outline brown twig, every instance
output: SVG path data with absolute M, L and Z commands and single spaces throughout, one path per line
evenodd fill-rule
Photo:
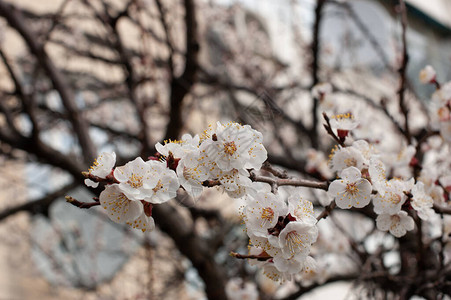
M 279 178 L 286 179 L 288 178 L 288 175 L 286 170 L 282 170 L 274 167 L 267 161 L 265 161 L 262 166 L 261 169 L 269 172 L 275 176 Z
M 247 255 L 241 254 L 234 252 L 230 252 L 230 256 L 240 259 L 255 259 L 259 261 L 264 261 L 274 258 L 268 255 Z
M 327 181 L 314 181 L 303 179 L 277 179 L 269 177 L 258 175 L 253 171 L 251 171 L 251 174 L 250 179 L 253 181 L 258 182 L 262 182 L 277 186 L 289 186 L 306 187 L 318 189 L 327 190 L 329 185 Z
M 340 146 L 345 147 L 344 142 L 338 137 L 337 136 L 333 131 L 331 127 L 329 118 L 325 112 L 322 113 L 324 114 L 322 114 L 326 122 L 326 124 L 323 124 L 327 132 Z
M 99 201 L 93 202 L 81 202 L 70 196 L 65 196 L 66 202 L 67 202 L 79 208 L 83 208 L 87 209 L 95 206 L 99 206 L 100 204 L 100 202 Z
M 82 172 L 82 175 L 86 178 L 96 182 L 100 182 L 112 184 L 117 183 L 119 183 L 119 181 L 114 178 L 111 174 L 103 178 L 96 176 L 88 172 Z
M 451 207 L 444 207 L 434 204 L 433 207 L 434 211 L 441 214 L 450 214 L 451 216 Z
M 317 221 L 321 220 L 322 219 L 327 217 L 336 206 L 336 204 L 334 200 L 330 205 L 326 206 L 324 210 L 316 217 Z

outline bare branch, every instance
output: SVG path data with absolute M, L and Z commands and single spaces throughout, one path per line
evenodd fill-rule
M 39 63 L 46 72 L 59 94 L 64 105 L 69 114 L 70 119 L 74 130 L 77 136 L 84 153 L 85 163 L 88 163 L 94 160 L 96 153 L 96 148 L 89 134 L 89 129 L 85 120 L 77 108 L 72 90 L 65 77 L 53 63 L 42 45 L 37 42 L 34 35 L 28 26 L 20 10 L 16 7 L 1 0 L 0 1 L 0 16 L 2 16 L 8 21 L 9 25 L 15 29 L 20 34 L 31 51 L 37 59 Z
M 19 212 L 25 211 L 31 213 L 39 213 L 46 212 L 51 204 L 60 197 L 64 196 L 69 191 L 73 189 L 79 185 L 78 182 L 73 182 L 56 191 L 47 195 L 40 199 L 30 201 L 25 203 L 5 210 L 0 213 L 0 220 L 3 220 Z

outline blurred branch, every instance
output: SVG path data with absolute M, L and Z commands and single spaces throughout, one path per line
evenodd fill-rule
M 65 197 L 66 201 L 67 202 L 79 208 L 89 209 L 89 208 L 100 205 L 100 203 L 99 201 L 91 202 L 82 202 L 72 197 L 69 196 L 68 196 Z
M 344 9 L 345 9 L 349 16 L 354 22 L 356 26 L 361 32 L 363 37 L 367 39 L 382 62 L 387 69 L 392 70 L 392 68 L 386 54 L 380 44 L 377 40 L 372 32 L 362 19 L 360 17 L 349 2 L 341 2 L 334 0 L 328 0 L 328 2 Z
M 315 13 L 315 18 L 313 30 L 313 39 L 311 47 L 312 57 L 311 73 L 312 75 L 312 87 L 319 83 L 319 68 L 320 46 L 320 32 L 322 19 L 323 7 L 327 0 L 317 0 L 316 4 Z M 317 149 L 318 145 L 318 137 L 317 133 L 318 117 L 317 112 L 319 103 L 319 99 L 312 98 L 313 103 L 311 113 L 313 119 L 312 124 L 311 131 L 310 135 L 312 139 L 312 147 Z
M 184 0 L 185 14 L 185 37 L 186 41 L 185 66 L 183 73 L 178 77 L 172 76 L 170 86 L 170 113 L 167 128 L 165 135 L 165 139 L 177 139 L 183 125 L 182 106 L 183 99 L 190 91 L 195 82 L 198 69 L 198 55 L 200 48 L 197 29 L 196 10 L 194 0 Z
M 168 64 L 171 78 L 172 77 L 174 76 L 174 65 L 173 58 L 175 50 L 171 38 L 169 25 L 166 20 L 166 15 L 165 10 L 160 0 L 155 0 L 159 13 L 160 19 L 160 21 L 164 30 L 166 42 L 169 51 Z
M 407 51 L 406 30 L 407 32 L 407 13 L 405 4 L 403 0 L 399 0 L 399 5 L 396 7 L 398 8 L 401 20 L 401 28 L 402 52 L 402 56 L 401 65 L 398 70 L 400 79 L 399 88 L 397 92 L 398 96 L 400 109 L 405 118 L 404 129 L 404 134 L 408 144 L 411 142 L 411 135 L 409 127 L 409 122 L 408 115 L 409 111 L 406 103 L 405 94 L 407 82 L 406 74 L 407 66 L 409 58 Z
M 88 164 L 90 162 L 94 160 L 96 153 L 96 148 L 89 134 L 89 129 L 85 120 L 79 112 L 75 102 L 74 95 L 65 77 L 53 63 L 42 45 L 38 43 L 33 32 L 30 29 L 19 8 L 0 0 L 0 16 L 2 16 L 8 21 L 9 25 L 17 31 L 22 37 L 33 55 L 34 55 L 41 66 L 46 72 L 53 84 L 54 88 L 58 91 L 64 106 L 68 112 L 71 123 L 79 141 L 84 155 L 84 162 Z
M 347 275 L 337 275 L 334 277 L 330 278 L 323 283 L 315 283 L 309 286 L 305 287 L 300 286 L 299 290 L 281 299 L 282 300 L 295 300 L 297 299 L 306 293 L 307 293 L 319 287 L 325 286 L 326 285 L 330 283 L 341 281 L 352 281 L 358 278 L 358 274 L 351 274 Z
M 19 212 L 25 211 L 34 214 L 38 213 L 42 213 L 46 214 L 50 205 L 56 200 L 61 197 L 62 197 L 66 194 L 71 190 L 77 187 L 79 183 L 75 181 L 59 189 L 58 190 L 47 195 L 42 198 L 36 200 L 32 200 L 23 204 L 10 208 L 0 212 L 0 221 L 5 219 Z
M 32 130 L 32 134 L 31 138 L 34 140 L 38 140 L 40 131 L 39 128 L 33 104 L 33 100 L 30 95 L 26 94 L 23 87 L 9 62 L 4 53 L 0 48 L 0 56 L 13 82 L 15 87 L 15 91 L 21 100 L 23 108 L 28 115 L 33 126 Z M 12 119 L 6 108 L 3 107 L 3 104 L 0 103 L 0 109 L 4 114 L 8 123 L 15 134 L 21 136 L 20 132 L 16 128 Z
M 204 239 L 202 239 L 192 231 L 191 227 L 184 223 L 184 219 L 176 209 L 167 204 L 155 205 L 152 212 L 155 222 L 161 230 L 169 235 L 174 241 L 180 252 L 188 258 L 199 273 L 205 284 L 206 295 L 209 300 L 227 300 L 224 289 L 226 277 L 225 270 L 213 260 L 214 254 L 211 248 Z

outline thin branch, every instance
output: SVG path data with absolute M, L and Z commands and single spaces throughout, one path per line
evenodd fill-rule
M 19 212 L 26 211 L 32 213 L 38 213 L 47 211 L 49 206 L 56 200 L 60 197 L 64 196 L 69 191 L 77 187 L 80 184 L 77 182 L 73 182 L 56 191 L 47 195 L 42 198 L 35 200 L 30 201 L 20 205 L 7 209 L 0 213 L 0 221 L 5 219 Z
M 329 216 L 331 212 L 336 206 L 336 204 L 334 200 L 330 205 L 326 206 L 324 210 L 318 215 L 316 219 L 318 221 L 324 218 L 328 218 L 326 217 Z
M 297 299 L 306 293 L 311 291 L 319 287 L 325 286 L 330 283 L 341 281 L 352 281 L 358 278 L 359 274 L 351 274 L 347 275 L 337 275 L 331 278 L 330 278 L 323 283 L 316 283 L 306 287 L 302 287 L 297 291 L 281 299 L 282 300 L 295 300 Z
M 377 40 L 373 33 L 365 23 L 356 12 L 352 6 L 349 2 L 341 2 L 333 0 L 328 0 L 328 2 L 338 6 L 344 9 L 348 12 L 349 16 L 354 22 L 356 26 L 361 32 L 363 37 L 367 39 L 371 45 L 374 50 L 382 61 L 385 67 L 391 70 L 392 68 L 390 64 L 386 54 L 381 45 Z
M 304 179 L 277 179 L 269 177 L 258 175 L 254 172 L 256 171 L 251 171 L 250 175 L 251 173 L 250 179 L 253 181 L 258 182 L 262 182 L 277 186 L 289 186 L 306 187 L 318 189 L 327 190 L 329 185 L 330 184 L 326 181 L 321 182 L 308 180 Z
M 96 154 L 96 148 L 89 134 L 89 129 L 85 121 L 84 117 L 80 114 L 75 102 L 74 94 L 70 86 L 65 77 L 55 65 L 47 54 L 43 45 L 39 44 L 29 26 L 25 20 L 19 8 L 0 0 L 0 15 L 6 19 L 11 27 L 15 29 L 22 37 L 32 53 L 36 58 L 39 63 L 46 72 L 53 85 L 58 92 L 65 108 L 68 112 L 71 123 L 79 141 L 85 158 L 85 163 L 93 161 Z
M 95 206 L 99 206 L 100 204 L 100 202 L 99 201 L 91 202 L 81 202 L 74 198 L 69 196 L 68 196 L 65 197 L 66 201 L 67 202 L 79 208 L 86 209 L 88 209 Z
M 275 176 L 282 179 L 287 179 L 288 177 L 287 171 L 286 170 L 282 170 L 274 167 L 267 161 L 265 161 L 262 166 L 261 169 L 269 172 Z
M 323 111 L 323 115 L 325 122 L 326 120 L 326 124 L 323 124 L 325 129 L 327 132 L 340 146 L 345 147 L 344 142 L 345 141 L 341 139 L 334 133 L 330 124 L 330 120 L 326 113 L 324 112 Z
M 166 20 L 165 11 L 165 10 L 162 4 L 161 0 L 155 0 L 159 12 L 160 20 L 160 21 L 163 27 L 165 35 L 166 43 L 167 46 L 169 50 L 168 64 L 170 73 L 170 76 L 173 77 L 174 75 L 174 67 L 173 58 L 175 50 L 171 38 L 169 26 Z
M 320 31 L 322 20 L 323 7 L 327 0 L 317 0 L 316 4 L 315 13 L 315 20 L 313 30 L 313 39 L 311 47 L 312 55 L 312 63 L 311 67 L 312 79 L 312 87 L 319 83 L 319 68 L 320 46 Z M 312 99 L 313 102 L 311 114 L 313 119 L 312 124 L 310 135 L 312 140 L 312 147 L 317 149 L 318 143 L 318 137 L 317 133 L 318 117 L 317 112 L 319 104 L 319 99 L 313 98 Z
M 411 141 L 411 136 L 409 126 L 408 113 L 408 109 L 405 98 L 405 94 L 407 83 L 406 73 L 409 57 L 407 51 L 406 30 L 407 32 L 407 13 L 405 4 L 403 0 L 399 0 L 399 4 L 398 8 L 401 19 L 401 25 L 402 31 L 401 35 L 402 43 L 402 56 L 401 65 L 398 70 L 399 75 L 400 79 L 399 88 L 397 92 L 398 96 L 400 109 L 405 118 L 404 129 L 406 139 L 409 144 Z
M 39 136 L 40 129 L 38 124 L 33 100 L 31 96 L 25 93 L 25 90 L 17 75 L 15 73 L 4 52 L 0 48 L 0 56 L 8 72 L 10 77 L 14 83 L 16 92 L 21 100 L 23 106 L 25 111 L 28 115 L 33 126 L 32 131 L 32 139 L 37 140 Z M 16 128 L 12 119 L 7 110 L 1 105 L 0 109 L 5 115 L 7 122 L 15 134 L 21 136 L 20 132 Z
M 255 259 L 259 261 L 264 261 L 274 258 L 268 255 L 245 255 L 234 252 L 231 252 L 230 255 L 231 256 L 238 259 Z

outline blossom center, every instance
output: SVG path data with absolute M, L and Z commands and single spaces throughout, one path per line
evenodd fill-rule
M 302 235 L 300 234 L 296 231 L 290 231 L 286 236 L 286 240 L 285 244 L 286 246 L 289 250 L 292 255 L 296 254 L 298 249 L 301 250 L 301 248 L 304 248 L 304 244 L 303 242 Z
M 396 215 L 393 215 L 389 218 L 391 219 L 391 223 L 390 230 L 394 230 L 397 226 L 399 222 L 400 224 L 400 216 Z
M 401 196 L 397 194 L 393 193 L 391 193 L 389 198 L 389 202 L 394 203 L 392 204 L 397 204 L 401 202 Z
M 344 159 L 344 163 L 349 167 L 353 166 L 356 167 L 357 165 L 357 160 L 354 158 L 346 158 L 348 159 Z
M 262 209 L 261 217 L 263 220 L 267 220 L 269 221 L 273 219 L 274 217 L 274 212 L 272 208 L 268 207 Z
M 161 180 L 159 180 L 155 188 L 151 189 L 156 193 L 161 189 L 163 188 L 163 184 Z
M 359 191 L 358 186 L 357 188 L 356 183 L 348 183 L 346 186 L 346 192 L 351 195 L 356 195 Z
M 91 172 L 96 169 L 99 165 L 100 164 L 97 159 L 95 159 L 92 166 L 89 168 L 90 173 Z
M 224 152 L 230 155 L 232 155 L 236 152 L 237 148 L 234 142 L 234 141 L 226 143 L 224 145 Z
M 184 166 L 183 171 L 183 176 L 186 180 L 193 179 L 193 180 L 195 179 L 194 170 L 191 168 L 187 168 L 189 167 Z
M 143 186 L 143 176 L 135 175 L 137 174 L 132 173 L 127 182 L 128 184 L 134 188 L 138 188 Z
M 116 197 L 115 200 L 108 203 L 109 209 L 115 214 L 126 214 L 128 211 L 128 205 L 130 201 L 122 192 L 121 194 Z M 121 215 L 117 215 L 117 220 L 121 219 Z

